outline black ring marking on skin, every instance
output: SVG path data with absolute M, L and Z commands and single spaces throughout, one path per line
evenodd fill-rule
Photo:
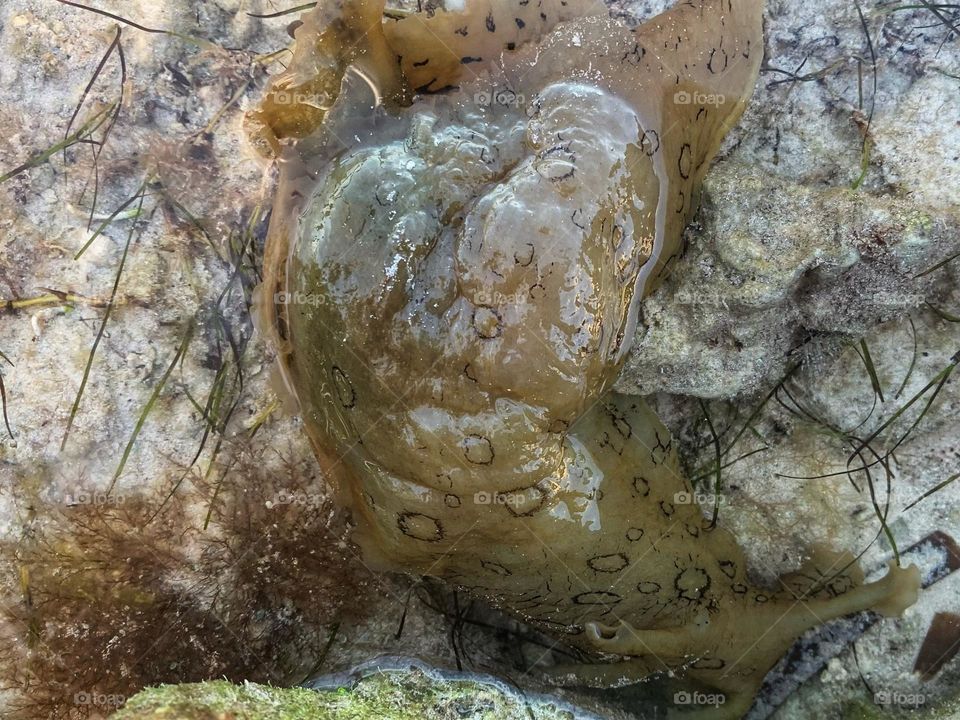
M 696 602 L 702 599 L 709 589 L 712 583 L 711 577 L 703 568 L 693 567 L 684 570 L 675 577 L 674 582 L 674 587 L 680 597 L 687 600 Z M 696 583 L 693 587 L 687 588 L 682 587 L 681 583 L 684 579 L 688 580 L 692 580 Z M 699 576 L 702 575 L 702 584 Z
M 463 373 L 471 382 L 477 383 L 478 381 L 475 375 L 471 375 L 471 363 L 468 362 L 464 367 Z
M 635 43 L 633 48 L 629 51 L 625 52 L 621 59 L 621 63 L 626 63 L 635 66 L 639 66 L 645 56 L 646 52 L 645 48 L 644 48 L 637 43 Z
M 576 156 L 569 148 L 569 146 L 561 144 L 553 147 L 539 154 L 538 160 L 563 153 L 564 158 L 570 165 L 570 170 L 562 175 L 556 176 L 548 176 L 544 175 L 537 170 L 538 174 L 552 182 L 556 183 L 571 179 L 576 173 Z
M 502 317 L 498 310 L 492 307 L 484 305 L 480 305 L 474 309 L 472 317 L 472 324 L 477 334 L 481 339 L 490 340 L 498 338 L 502 335 L 503 329 L 502 325 L 503 323 Z M 480 320 L 496 318 L 496 326 L 492 334 L 485 328 L 481 329 L 478 325 L 478 314 L 481 315 Z
M 539 487 L 535 486 L 530 486 L 523 488 L 519 488 L 503 493 L 509 498 L 513 498 L 522 494 L 525 496 L 530 493 L 529 498 L 531 503 L 529 508 L 525 504 L 521 507 L 517 507 L 518 503 L 512 502 L 506 502 L 504 507 L 515 517 L 528 517 L 533 515 L 540 511 L 546 503 L 547 497 L 547 493 Z
M 397 525 L 403 534 L 414 539 L 426 542 L 437 542 L 443 539 L 444 535 L 441 523 L 436 519 L 422 513 L 412 512 L 403 512 L 398 515 Z M 423 524 L 427 527 L 417 527 Z
M 678 171 L 682 179 L 689 179 L 692 162 L 692 149 L 690 143 L 686 143 L 682 146 L 678 161 Z
M 639 493 L 641 497 L 648 497 L 650 493 L 650 486 L 648 481 L 642 476 L 638 475 L 633 478 L 633 486 L 637 493 Z
M 621 602 L 623 598 L 618 594 L 608 591 L 589 591 L 577 595 L 572 598 L 573 602 L 578 605 L 597 606 L 610 606 L 615 605 Z
M 622 414 L 618 413 L 614 408 L 608 407 L 607 412 L 615 429 L 624 439 L 629 439 L 632 435 L 632 427 Z
M 578 216 L 582 221 L 584 213 L 582 208 L 576 208 L 571 215 L 571 220 L 575 226 L 584 231 L 586 231 L 587 227 L 579 222 L 578 221 Z
M 483 436 L 476 434 L 471 434 L 466 437 L 462 443 L 464 454 L 468 462 L 475 465 L 490 465 L 493 461 L 495 457 L 495 452 L 489 439 Z
M 656 154 L 659 150 L 661 144 L 659 134 L 654 130 L 645 130 L 641 137 L 641 148 L 647 147 L 645 154 L 650 157 Z
M 523 267 L 528 267 L 532 263 L 535 256 L 535 246 L 531 243 L 525 243 L 530 249 L 529 257 L 524 259 L 524 257 L 520 255 L 518 250 L 514 254 L 515 263 Z
M 625 554 L 621 553 L 615 553 L 590 558 L 587 562 L 588 566 L 596 572 L 611 573 L 617 573 L 627 567 L 629 560 Z
M 658 465 L 663 463 L 666 459 L 672 447 L 672 437 L 669 437 L 667 442 L 665 445 L 659 434 L 659 430 L 655 430 L 656 444 L 651 450 L 651 458 L 654 464 Z
M 338 398 L 342 406 L 346 409 L 352 409 L 356 404 L 356 394 L 351 382 L 342 369 L 337 366 L 333 366 L 331 371 L 334 387 Z
M 457 495 L 453 494 L 446 494 L 444 499 L 444 503 L 447 507 L 452 508 L 459 508 L 462 503 L 461 499 Z
M 721 48 L 712 48 L 707 66 L 707 67 L 711 74 L 716 74 L 727 69 L 729 62 L 729 58 L 725 50 Z M 718 57 L 717 53 L 722 54 L 722 67 L 714 67 L 714 62 Z

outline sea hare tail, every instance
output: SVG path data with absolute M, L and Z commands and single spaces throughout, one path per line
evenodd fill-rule
M 647 630 L 636 628 L 623 621 L 616 628 L 590 622 L 586 630 L 595 647 L 603 652 L 643 659 L 642 664 L 630 659 L 631 667 L 652 667 L 656 662 L 671 667 L 686 657 L 687 677 L 723 691 L 724 705 L 706 713 L 710 717 L 739 717 L 738 713 L 747 709 L 765 673 L 772 667 L 793 641 L 807 630 L 842 616 L 870 609 L 885 616 L 899 616 L 918 599 L 921 577 L 917 565 L 902 568 L 891 562 L 888 573 L 880 580 L 855 587 L 839 595 L 811 597 L 790 593 L 770 599 L 764 594 L 752 591 L 748 594 L 743 612 L 726 612 L 683 627 Z M 605 673 L 608 678 L 617 673 L 611 670 Z

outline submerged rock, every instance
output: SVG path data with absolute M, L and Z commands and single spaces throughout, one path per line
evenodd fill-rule
M 661 391 L 707 398 L 746 397 L 779 381 L 790 366 L 819 355 L 829 355 L 864 336 L 880 323 L 903 317 L 941 294 L 938 274 L 925 272 L 960 249 L 960 205 L 935 210 L 906 195 L 873 195 L 842 188 L 825 188 L 793 182 L 750 165 L 729 162 L 720 165 L 706 177 L 699 227 L 691 230 L 687 253 L 663 288 L 644 302 L 637 341 L 615 386 L 621 392 L 645 395 Z
M 236 685 L 223 681 L 164 686 L 145 690 L 128 701 L 124 708 L 112 716 L 116 720 L 212 720 L 217 717 L 238 720 L 341 720 L 367 718 L 382 720 L 575 720 L 599 720 L 599 716 L 574 707 L 559 699 L 523 693 L 492 677 L 468 673 L 443 673 L 417 661 L 385 659 L 366 664 L 349 673 L 320 678 L 311 683 L 312 688 L 278 688 L 250 683 Z

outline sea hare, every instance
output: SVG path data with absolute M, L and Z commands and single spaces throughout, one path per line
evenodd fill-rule
M 639 300 L 669 274 L 708 165 L 751 94 L 763 51 L 761 0 L 687 0 L 633 31 L 587 0 L 479 1 L 431 13 L 386 12 L 375 0 L 334 0 L 320 3 L 297 28 L 294 60 L 249 119 L 250 135 L 261 150 L 279 159 L 281 172 L 266 254 L 265 305 L 287 385 L 295 396 L 322 468 L 352 510 L 365 560 L 383 569 L 436 576 L 563 639 L 597 661 L 575 669 L 582 682 L 625 682 L 670 669 L 725 692 L 724 713 L 736 717 L 747 708 L 764 674 L 800 632 L 833 617 L 867 608 L 897 614 L 916 598 L 918 571 L 893 567 L 883 580 L 867 585 L 841 556 L 818 557 L 772 590 L 750 585 L 742 552 L 728 532 L 705 521 L 678 466 L 673 439 L 643 401 L 610 390 L 633 339 Z

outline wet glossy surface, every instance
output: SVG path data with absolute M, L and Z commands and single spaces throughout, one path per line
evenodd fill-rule
M 321 109 L 292 108 L 298 129 L 286 135 L 275 104 L 261 113 L 281 150 L 283 172 L 271 230 L 266 287 L 278 294 L 272 313 L 281 360 L 323 468 L 353 509 L 366 561 L 381 568 L 438 576 L 584 649 L 635 657 L 630 663 L 580 672 L 580 679 L 619 681 L 680 667 L 738 697 L 725 711 L 747 704 L 763 674 L 798 632 L 828 617 L 885 601 L 893 612 L 912 582 L 908 570 L 851 591 L 858 578 L 842 574 L 800 605 L 795 597 L 832 569 L 836 557 L 771 592 L 748 585 L 742 553 L 726 531 L 708 526 L 679 471 L 671 436 L 641 400 L 609 392 L 634 334 L 637 302 L 669 272 L 710 160 L 752 90 L 762 51 L 761 3 L 705 1 L 682 4 L 634 32 L 587 6 L 553 6 L 531 27 L 525 6 L 471 4 L 465 14 L 414 15 L 364 34 L 365 54 L 350 48 L 343 90 Z M 324 42 L 323 23 L 368 17 L 369 7 L 329 7 L 297 44 L 315 41 L 312 59 L 338 50 Z M 337 88 L 346 62 L 338 56 L 311 82 L 297 66 L 298 81 Z M 396 85 L 396 56 L 409 87 Z

